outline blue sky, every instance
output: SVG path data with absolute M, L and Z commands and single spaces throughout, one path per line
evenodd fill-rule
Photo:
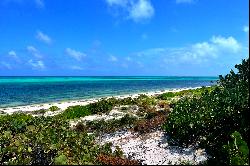
M 243 0 L 118 0 L 60 0 L 6 0 L 0 0 L 0 76 L 30 76 L 55 75 L 64 76 L 69 75 L 73 76 L 82 75 L 156 75 L 179 76 L 216 76 L 220 74 L 225 74 L 244 58 L 249 57 L 249 0 Z

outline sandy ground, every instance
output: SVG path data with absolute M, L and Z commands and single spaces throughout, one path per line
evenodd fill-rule
M 105 134 L 96 141 L 102 144 L 110 142 L 113 144 L 113 151 L 115 146 L 119 146 L 122 150 L 127 158 L 131 159 L 135 159 L 141 161 L 143 165 L 160 165 L 179 164 L 182 162 L 187 162 L 190 164 L 200 164 L 207 160 L 208 156 L 203 149 L 194 149 L 193 147 L 185 148 L 181 148 L 177 146 L 169 146 L 168 141 L 166 134 L 162 131 L 158 131 L 160 130 L 141 135 L 137 133 L 132 133 L 128 131 L 116 132 L 112 134 Z
M 97 102 L 97 101 L 102 98 L 92 98 L 94 99 L 78 100 L 69 101 L 50 103 L 36 104 L 32 105 L 22 106 L 12 107 L 4 108 L 0 108 L 0 112 L 5 112 L 3 113 L 11 114 L 15 112 L 25 112 L 34 111 L 42 109 L 47 109 L 52 106 L 56 106 L 60 108 L 62 111 L 66 109 L 66 108 L 70 106 L 81 105 L 88 105 L 86 104 Z M 142 94 L 144 94 L 150 96 L 158 95 L 163 93 L 170 92 L 176 92 L 184 90 L 191 89 L 201 88 L 202 87 L 197 87 L 195 88 L 187 88 L 177 89 L 165 90 L 149 92 L 145 92 L 141 93 L 124 95 L 114 96 L 113 97 L 119 98 L 123 98 L 130 97 L 135 98 Z M 106 97 L 109 98 L 111 97 Z

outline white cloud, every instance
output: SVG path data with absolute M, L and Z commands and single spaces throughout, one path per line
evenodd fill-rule
M 106 0 L 106 3 L 111 7 L 119 7 L 125 11 L 126 13 L 126 18 L 131 19 L 136 22 L 140 22 L 143 21 L 148 20 L 154 16 L 154 8 L 151 3 L 150 0 Z
M 221 48 L 225 48 L 225 49 L 230 51 L 237 52 L 241 49 L 241 45 L 239 44 L 237 40 L 230 36 L 231 37 L 226 38 L 219 36 L 213 36 L 211 40 L 212 42 L 213 43 L 217 45 L 217 46 Z
M 8 63 L 4 61 L 1 61 L 0 65 L 1 64 L 0 68 L 2 66 L 4 68 L 10 70 L 12 69 L 12 66 Z
M 50 37 L 42 32 L 41 31 L 37 31 L 36 38 L 41 41 L 47 44 L 51 44 L 52 41 Z
M 45 69 L 45 65 L 44 65 L 43 61 L 39 60 L 37 61 L 33 61 L 31 58 L 28 62 L 28 64 L 32 66 L 33 69 L 41 70 Z
M 38 51 L 34 46 L 27 46 L 27 48 L 28 52 L 32 54 L 34 56 L 38 58 L 42 58 L 42 56 L 40 52 L 39 53 L 39 49 Z
M 231 36 L 229 37 L 213 36 L 209 41 L 201 42 L 192 44 L 188 46 L 183 47 L 171 48 L 155 48 L 135 53 L 137 57 L 141 57 L 145 59 L 150 57 L 153 61 L 156 58 L 160 58 L 166 63 L 174 63 L 187 62 L 196 64 L 199 63 L 204 62 L 210 59 L 215 59 L 221 56 L 227 55 L 227 56 L 231 55 L 236 56 L 241 52 L 242 48 L 241 44 L 235 39 Z
M 243 29 L 244 32 L 249 33 L 249 26 L 244 26 Z
M 66 48 L 66 50 L 65 50 L 67 54 L 77 60 L 77 61 L 81 61 L 83 57 L 84 57 L 87 55 L 79 51 L 77 51 L 75 50 L 70 48 Z
M 203 42 L 201 43 L 197 43 L 191 46 L 192 56 L 195 57 L 204 57 L 210 55 L 208 56 L 216 57 L 217 55 L 217 48 L 213 45 L 212 45 L 207 42 Z
M 149 19 L 154 15 L 154 9 L 150 2 L 151 1 L 145 0 L 139 0 L 138 2 L 131 6 L 130 10 L 129 11 L 129 17 L 135 21 L 136 22 L 138 22 L 142 20 Z
M 194 3 L 194 0 L 176 0 L 177 5 L 178 4 L 185 3 Z
M 109 61 L 115 62 L 118 61 L 117 57 L 116 57 L 112 55 L 109 57 Z

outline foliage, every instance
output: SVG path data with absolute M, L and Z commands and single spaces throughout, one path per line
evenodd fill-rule
M 59 156 L 54 159 L 54 163 L 57 165 L 66 165 L 67 163 L 67 157 L 65 155 L 61 155 Z
M 170 135 L 173 140 L 180 145 L 185 146 L 196 144 L 207 149 L 207 152 L 214 157 L 214 163 L 225 163 L 227 159 L 226 155 L 222 150 L 222 146 L 228 142 L 230 135 L 233 131 L 239 131 L 242 135 L 244 140 L 248 140 L 249 124 L 248 118 L 249 102 L 249 87 L 248 83 L 249 69 L 248 71 L 249 60 L 243 60 L 242 64 L 234 66 L 238 69 L 238 73 L 231 72 L 224 77 L 220 76 L 219 85 L 209 90 L 205 90 L 199 95 L 195 95 L 191 97 L 185 97 L 176 102 L 173 109 L 168 118 L 164 126 L 165 129 Z
M 166 100 L 168 100 L 170 98 L 175 97 L 179 95 L 178 92 L 174 93 L 175 92 L 167 92 L 162 94 L 161 93 L 158 97 L 157 95 L 157 99 Z
M 71 119 L 83 117 L 88 115 L 92 114 L 92 113 L 88 106 L 82 106 L 79 105 L 75 106 L 71 106 L 66 109 L 62 114 L 56 115 L 63 118 L 64 119 Z
M 130 128 L 135 122 L 137 118 L 133 116 L 126 114 L 125 116 L 119 119 L 106 120 L 108 121 L 102 120 L 98 121 L 96 120 L 87 122 L 85 127 L 83 124 L 82 128 L 85 128 L 83 129 L 89 131 L 106 132 L 108 133 L 116 131 L 120 129 L 122 129 L 126 127 Z M 79 126 L 78 127 L 79 129 Z
M 97 101 L 99 102 L 92 103 L 87 106 L 88 110 L 93 114 L 102 113 L 106 113 L 112 110 L 112 109 L 114 105 L 114 103 L 113 103 L 109 100 L 101 99 L 103 100 Z
M 158 96 L 157 95 L 157 99 L 166 100 L 168 100 L 174 97 L 192 96 L 194 95 L 199 96 L 206 91 L 210 91 L 209 92 L 213 90 L 215 87 L 213 86 L 211 87 L 205 87 L 194 89 L 183 90 L 178 92 L 168 92 L 161 94 Z
M 96 157 L 100 154 L 110 155 L 112 154 L 111 145 L 107 144 L 103 146 L 95 144 L 93 136 L 83 132 L 73 130 L 69 127 L 69 123 L 60 117 L 32 117 L 31 115 L 23 114 L 14 114 L 10 115 L 0 116 L 0 130 L 2 134 L 0 136 L 0 165 L 5 164 L 36 164 L 40 165 L 63 164 L 93 164 L 97 163 Z
M 47 112 L 47 110 L 45 109 L 39 109 L 41 110 L 30 111 L 25 113 L 30 113 L 34 115 L 43 114 Z
M 56 111 L 60 109 L 60 108 L 56 106 L 52 106 L 48 109 L 51 111 Z
M 152 118 L 147 119 L 143 119 L 136 122 L 134 126 L 134 131 L 142 133 L 146 133 L 161 127 L 161 125 L 165 122 L 166 118 L 165 112 L 161 112 L 157 111 L 158 112 L 155 112 L 154 116 L 150 117 Z
M 228 144 L 223 146 L 226 151 L 227 151 L 229 158 L 229 164 L 232 165 L 249 165 L 249 157 L 248 159 L 249 154 L 249 150 L 247 144 L 244 140 L 242 140 L 241 134 L 238 132 L 236 131 L 230 135 L 232 139 Z
M 140 95 L 139 97 L 135 99 L 136 104 L 140 107 L 145 107 L 143 108 L 150 106 L 156 105 L 156 100 L 154 98 L 144 95 Z

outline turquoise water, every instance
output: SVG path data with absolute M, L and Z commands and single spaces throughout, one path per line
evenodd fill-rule
M 121 95 L 143 92 L 166 89 L 181 88 L 204 86 L 212 85 L 216 83 L 218 77 L 176 77 L 156 76 L 152 77 L 148 76 L 138 77 L 123 77 L 112 76 L 108 77 L 0 77 L 0 107 L 18 106 L 32 104 L 70 100 L 85 99 L 108 96 Z

